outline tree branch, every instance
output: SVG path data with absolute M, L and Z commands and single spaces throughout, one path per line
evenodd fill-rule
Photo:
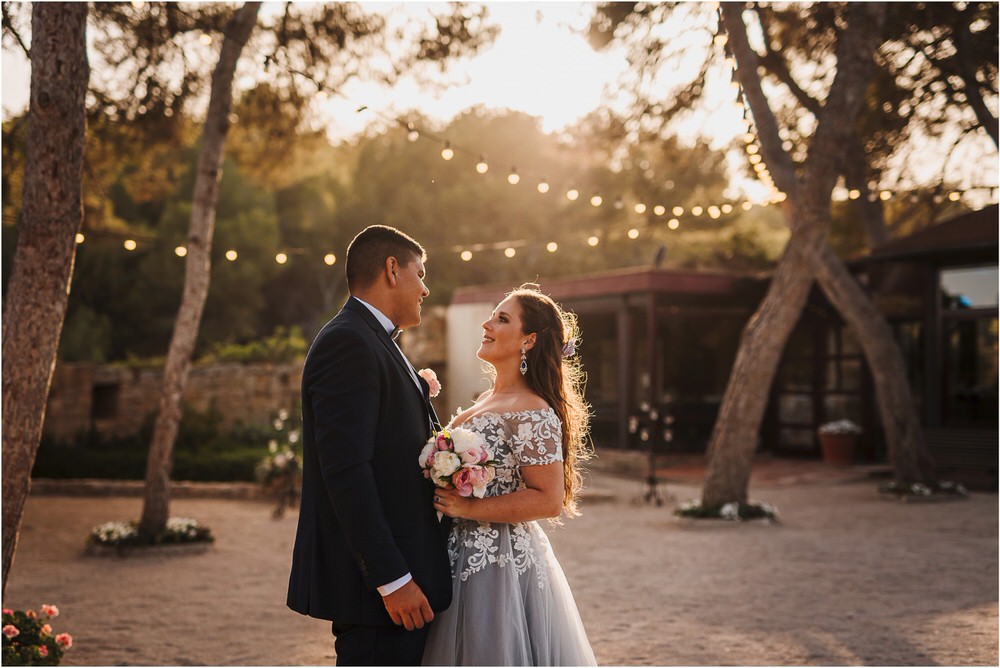
M 795 173 L 795 166 L 789 155 L 783 150 L 777 121 L 762 90 L 760 78 L 757 72 L 759 61 L 758 55 L 750 48 L 745 25 L 742 18 L 743 2 L 727 2 L 720 5 L 723 26 L 728 34 L 733 55 L 737 62 L 736 76 L 744 91 L 755 122 L 764 160 L 777 187 L 790 196 L 796 192 L 798 185 Z
M 23 51 L 26 58 L 30 59 L 30 50 L 26 45 L 20 34 L 13 24 L 9 11 L 9 3 L 5 1 L 2 5 L 2 27 L 13 36 Z

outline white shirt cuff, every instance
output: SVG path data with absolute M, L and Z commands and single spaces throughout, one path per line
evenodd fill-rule
M 384 597 L 389 595 L 395 592 L 412 579 L 412 575 L 408 573 L 398 579 L 384 585 L 377 587 L 378 592 Z

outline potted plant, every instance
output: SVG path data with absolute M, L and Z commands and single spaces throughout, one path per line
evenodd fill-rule
M 3 665 L 58 665 L 65 651 L 72 646 L 72 637 L 67 633 L 55 634 L 49 622 L 60 613 L 55 605 L 41 605 L 41 615 L 32 610 L 23 611 L 4 608 L 2 612 L 3 636 L 2 661 Z
M 860 427 L 849 419 L 842 419 L 825 423 L 819 427 L 818 432 L 824 462 L 834 465 L 851 465 L 853 461 L 857 438 L 862 431 Z

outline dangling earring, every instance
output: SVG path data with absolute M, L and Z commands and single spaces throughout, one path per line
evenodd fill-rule
M 523 343 L 521 349 L 521 357 L 519 369 L 522 376 L 527 374 L 528 368 L 526 358 L 526 349 Z

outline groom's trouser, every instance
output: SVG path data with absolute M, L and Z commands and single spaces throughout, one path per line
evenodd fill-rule
M 420 666 L 429 627 L 408 631 L 402 626 L 372 626 L 345 624 L 333 622 L 332 631 L 335 637 L 335 648 L 338 666 Z

